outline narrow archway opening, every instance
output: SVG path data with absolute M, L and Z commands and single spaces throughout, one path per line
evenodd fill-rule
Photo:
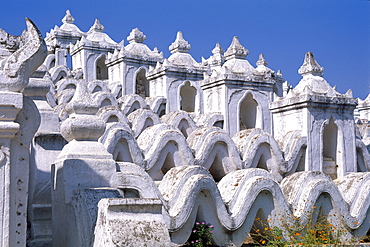
M 218 120 L 220 121 L 216 121 L 213 125 L 213 126 L 218 127 L 222 129 L 223 129 L 224 123 L 224 121 L 222 120 Z
M 146 117 L 145 123 L 144 123 L 142 131 L 149 127 L 154 125 L 154 123 L 152 119 L 148 117 L 147 119 Z
M 305 158 L 304 156 L 300 156 L 297 167 L 296 172 L 305 171 Z
M 189 112 L 194 112 L 195 110 L 195 100 L 197 92 L 196 88 L 190 85 L 190 82 L 187 82 L 181 87 L 180 92 L 180 110 L 183 110 Z
M 96 79 L 101 80 L 107 80 L 108 78 L 108 69 L 106 65 L 105 64 L 105 59 L 106 59 L 104 55 L 103 54 L 96 62 Z
M 119 122 L 119 120 L 117 116 L 116 115 L 112 115 L 108 118 L 107 123 L 118 122 Z
M 127 115 L 128 115 L 133 112 L 141 108 L 140 105 L 141 104 L 137 101 L 135 101 L 131 106 L 129 110 L 126 114 Z
M 219 182 L 226 174 L 223 168 L 222 160 L 220 157 L 219 153 L 217 153 L 209 169 L 209 171 L 213 177 L 215 181 L 215 182 Z
M 65 71 L 61 71 L 57 77 L 58 78 L 54 81 L 56 82 L 61 80 L 65 78 L 67 78 L 67 73 L 66 75 Z
M 257 167 L 258 168 L 259 168 L 263 169 L 268 170 L 267 165 L 266 159 L 264 154 L 261 154 L 261 155 L 258 162 Z
M 133 161 L 129 147 L 129 146 L 126 139 L 120 139 L 118 143 L 117 143 L 113 153 L 114 160 L 117 162 L 133 162 Z
M 120 190 L 124 191 L 123 192 L 123 197 L 126 198 L 140 198 L 140 194 L 138 190 L 130 188 L 124 188 Z
M 111 99 L 104 99 L 101 104 L 101 107 L 112 105 L 111 101 L 109 100 Z
M 171 152 L 168 152 L 167 154 L 164 162 L 161 169 L 162 174 L 165 175 L 172 167 L 176 167 L 175 166 L 173 155 Z
M 55 59 L 54 59 L 50 62 L 49 69 L 50 69 L 56 66 Z
M 249 93 L 245 98 L 240 105 L 240 113 L 239 126 L 240 130 L 248 129 L 257 127 L 257 118 L 258 104 L 253 98 L 252 94 Z
M 122 88 L 120 88 L 116 96 L 116 99 L 120 99 L 118 98 L 122 97 Z
M 146 73 L 145 69 L 142 69 L 137 73 L 136 78 L 136 92 L 134 92 L 142 97 L 149 97 L 149 83 L 146 77 Z
M 76 85 L 74 84 L 69 84 L 64 88 L 67 89 L 76 89 Z
M 189 127 L 189 124 L 187 120 L 183 119 L 182 119 L 179 124 L 178 127 L 181 132 L 184 136 L 186 138 L 188 137 L 188 133 L 187 131 Z
M 102 89 L 100 86 L 96 86 L 93 91 L 92 93 L 98 92 L 103 90 Z
M 322 171 L 333 179 L 337 179 L 337 167 L 338 169 L 337 161 L 337 157 L 338 135 L 338 128 L 334 123 L 333 119 L 331 118 L 328 124 L 324 127 L 323 140 L 323 166 Z
M 357 172 L 366 172 L 366 168 L 364 160 L 364 157 L 361 149 L 360 148 L 356 148 L 357 165 Z
M 166 105 L 165 103 L 161 103 L 158 109 L 157 113 L 159 117 L 161 117 L 166 114 Z
M 302 147 L 300 151 L 301 156 L 300 156 L 296 170 L 296 172 L 305 171 L 305 167 L 306 155 L 306 151 L 307 147 Z
M 249 234 L 243 243 L 246 244 L 261 243 L 264 238 L 265 235 L 267 234 L 265 229 L 266 229 L 268 223 L 267 222 L 267 218 L 265 213 L 260 207 L 257 212 L 252 226 Z

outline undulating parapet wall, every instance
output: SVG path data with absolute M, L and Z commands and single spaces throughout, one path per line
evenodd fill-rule
M 369 193 L 368 189 L 370 185 L 369 174 L 365 173 L 352 174 L 334 182 L 330 177 L 319 172 L 298 172 L 286 178 L 279 184 L 273 176 L 265 170 L 256 168 L 245 169 L 231 172 L 216 183 L 208 171 L 201 166 L 185 166 L 173 168 L 164 176 L 158 187 L 146 174 L 144 170 L 131 163 L 121 163 L 119 175 L 115 183 L 117 187 L 126 192 L 128 197 L 134 195 L 138 198 L 158 198 L 162 203 L 162 216 L 171 235 L 171 242 L 178 244 L 183 244 L 189 236 L 196 221 L 203 221 L 211 223 L 214 227 L 213 240 L 215 244 L 222 246 L 232 243 L 238 246 L 242 245 L 252 228 L 259 226 L 256 218 L 263 219 L 269 227 L 285 225 L 292 228 L 296 231 L 303 231 L 313 215 L 319 215 L 328 219 L 341 234 L 342 241 L 347 241 L 354 236 L 364 236 L 369 229 Z M 105 227 L 110 227 L 110 222 L 103 222 Z M 107 210 L 105 206 L 99 206 L 99 210 Z M 100 227 L 95 234 L 103 234 Z M 100 214 L 97 222 L 104 216 Z M 112 230 L 107 230 L 113 236 Z M 350 184 L 355 179 L 356 183 Z

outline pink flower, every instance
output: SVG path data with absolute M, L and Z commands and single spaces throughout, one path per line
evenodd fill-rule
M 210 233 L 213 233 L 213 231 L 210 231 Z
M 201 223 L 197 222 L 195 223 L 198 225 Z
M 211 228 L 212 228 L 215 226 L 213 225 L 208 226 Z
M 205 222 L 202 222 L 202 224 L 205 224 Z
M 196 231 L 197 230 L 193 230 L 194 234 Z
M 199 242 L 197 239 L 195 242 Z
M 194 241 L 191 241 L 191 243 L 194 243 Z

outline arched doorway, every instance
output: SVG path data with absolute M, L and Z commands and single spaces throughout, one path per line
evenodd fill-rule
M 96 79 L 101 80 L 107 80 L 108 78 L 108 69 L 105 64 L 105 59 L 106 59 L 105 55 L 102 55 L 96 62 Z
M 323 140 L 323 165 L 322 170 L 325 174 L 329 175 L 332 179 L 336 179 L 337 177 L 338 160 L 337 156 L 338 142 L 338 128 L 336 124 L 334 122 L 333 118 L 330 118 L 330 120 L 328 124 L 324 127 Z
M 257 117 L 258 113 L 258 103 L 253 98 L 252 94 L 249 93 L 241 103 L 240 106 L 239 130 L 241 131 L 241 130 L 259 127 L 257 121 L 258 121 Z
M 149 85 L 148 81 L 146 77 L 146 73 L 145 69 L 140 69 L 136 76 L 136 86 L 135 93 L 141 96 L 142 97 L 149 97 Z
M 196 88 L 190 85 L 190 82 L 187 82 L 181 87 L 180 92 L 180 110 L 183 110 L 189 112 L 194 112 L 195 110 L 195 100 L 197 92 Z

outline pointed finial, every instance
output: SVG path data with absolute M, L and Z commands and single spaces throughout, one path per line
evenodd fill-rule
M 78 79 L 75 93 L 71 100 L 66 106 L 65 108 L 69 115 L 74 114 L 72 113 L 78 114 L 93 115 L 98 111 L 99 107 L 94 101 L 88 91 L 87 84 L 84 80 L 79 80 Z
M 91 31 L 98 32 L 102 32 L 104 31 L 104 27 L 100 22 L 98 18 L 96 18 L 94 24 L 90 29 L 89 32 L 93 32 Z
M 245 59 L 249 52 L 248 49 L 246 49 L 241 45 L 237 36 L 234 36 L 231 44 L 227 50 L 225 54 L 226 61 L 233 58 L 240 59 Z
M 257 62 L 256 63 L 257 66 L 263 66 L 261 65 L 266 66 L 268 65 L 268 63 L 265 59 L 263 54 L 261 53 L 259 56 L 259 58 Z
M 81 141 L 86 141 L 97 140 L 104 133 L 105 127 L 105 122 L 99 117 L 95 115 L 99 108 L 99 106 L 92 98 L 87 88 L 87 83 L 83 80 L 78 80 L 76 90 L 74 95 L 72 99 L 65 107 L 66 112 L 68 113 L 69 117 L 61 124 L 60 131 L 63 137 L 68 141 L 72 141 L 73 139 Z
M 134 28 L 130 33 L 130 34 L 127 38 L 127 39 L 129 42 L 130 43 L 143 43 L 145 41 L 146 37 L 147 36 L 142 33 L 144 32 L 141 32 L 138 28 Z
M 183 35 L 181 31 L 178 31 L 177 34 L 176 39 L 169 47 L 170 52 L 173 53 L 179 52 L 188 53 L 190 50 L 191 45 L 183 38 Z
M 316 75 L 319 76 L 323 76 L 323 74 L 324 68 L 319 65 L 315 59 L 313 53 L 311 52 L 307 52 L 305 55 L 304 63 L 303 64 L 298 71 L 298 73 L 303 75 L 308 74 Z
M 215 47 L 212 51 L 212 54 L 224 54 L 224 50 L 223 49 L 220 45 L 221 44 L 217 42 Z
M 75 20 L 72 15 L 71 16 L 70 10 L 66 10 L 66 14 L 62 20 L 63 23 L 73 24 Z

